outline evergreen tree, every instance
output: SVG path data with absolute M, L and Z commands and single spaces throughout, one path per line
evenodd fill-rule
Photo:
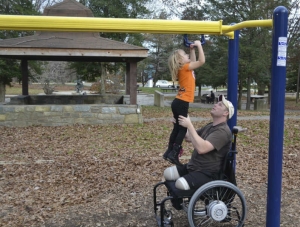
M 290 7 L 289 25 L 288 36 L 288 50 L 287 73 L 287 79 L 286 90 L 289 91 L 297 91 L 296 97 L 296 101 L 297 103 L 299 98 L 300 76 L 300 54 L 299 50 L 300 44 L 300 1 L 298 0 L 297 1 L 293 1 Z
M 287 75 L 289 79 L 288 81 L 295 86 L 298 72 L 300 55 L 297 46 L 299 42 L 299 0 L 280 0 L 276 1 L 270 0 L 265 1 L 257 0 L 246 0 L 242 1 L 230 0 L 209 0 L 203 1 L 189 0 L 183 3 L 178 0 L 165 0 L 161 2 L 177 17 L 183 19 L 216 21 L 223 20 L 223 25 L 229 25 L 232 23 L 238 23 L 249 20 L 272 19 L 273 14 L 275 7 L 282 5 L 290 11 L 288 40 L 289 44 L 288 53 L 288 70 Z M 243 88 L 247 88 L 248 92 L 247 110 L 250 108 L 250 84 L 255 81 L 258 85 L 258 94 L 263 94 L 267 85 L 270 89 L 272 34 L 272 28 L 257 27 L 255 28 L 245 28 L 240 31 L 239 72 L 239 88 L 240 92 L 239 99 L 239 109 L 241 105 L 241 93 Z M 227 78 L 228 50 L 228 39 L 223 36 L 209 36 L 209 40 L 204 48 L 206 59 L 206 64 L 199 70 L 197 70 L 200 75 L 197 81 L 207 85 L 211 85 L 214 87 L 223 85 Z
M 265 87 L 270 85 L 271 56 L 272 40 L 271 42 L 272 36 L 271 28 L 253 27 L 255 28 L 245 28 L 240 31 L 239 72 L 239 109 L 241 105 L 241 97 L 243 88 L 246 87 L 248 91 L 248 96 L 247 109 L 250 109 L 250 85 L 254 80 L 258 85 L 258 93 L 263 94 L 265 90 Z M 289 5 L 291 1 L 270 1 L 248 0 L 243 1 L 227 0 L 207 0 L 202 7 L 204 18 L 211 21 L 216 21 L 223 20 L 223 25 L 228 25 L 232 23 L 237 23 L 250 20 L 271 19 L 274 9 L 279 5 Z M 228 42 L 221 36 L 214 36 L 209 40 L 214 43 L 213 47 L 209 52 L 206 63 L 211 70 L 211 74 L 216 78 L 221 77 L 220 80 L 214 78 L 214 81 L 224 81 L 224 71 L 227 72 L 227 66 L 228 62 L 227 58 Z
M 10 83 L 13 77 L 17 77 L 20 81 L 21 79 L 20 63 L 18 60 L 2 58 L 0 60 L 0 102 L 5 100 L 5 85 L 11 85 Z M 0 0 L 0 14 L 7 15 L 35 15 L 39 13 L 34 10 L 34 7 L 31 1 L 15 0 Z M 6 39 L 25 36 L 33 34 L 33 32 L 21 31 L 17 31 L 5 30 L 0 32 L 0 39 Z M 38 68 L 37 69 L 38 63 L 29 63 L 29 68 L 32 64 L 32 69 L 36 69 L 35 73 L 36 72 L 40 72 Z M 32 72 L 34 71 L 29 71 Z

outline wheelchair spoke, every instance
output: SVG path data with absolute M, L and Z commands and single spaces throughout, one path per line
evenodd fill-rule
M 202 195 L 207 199 L 209 200 L 207 201 L 210 201 L 214 199 L 213 197 L 213 193 L 214 194 L 212 190 L 207 190 L 209 191 L 205 192 L 205 195 Z
M 212 219 L 207 216 L 206 217 L 198 218 L 195 220 L 195 224 L 197 224 L 194 226 L 211 226 L 212 220 Z
M 246 213 L 246 203 L 244 197 L 237 187 L 227 182 L 218 181 L 219 185 L 215 183 L 210 186 L 204 187 L 197 191 L 192 198 L 189 205 L 188 214 L 190 226 L 195 227 L 195 226 L 210 227 L 208 226 L 217 227 L 223 226 L 232 227 L 242 227 L 245 219 Z
M 230 199 L 230 193 L 234 192 L 230 189 L 226 188 L 224 188 L 222 186 L 221 191 L 222 199 L 220 200 L 224 201 Z
M 227 197 L 223 197 L 225 198 L 221 200 L 227 205 L 230 205 L 232 202 L 232 200 L 233 202 L 236 195 L 234 192 L 231 192 L 231 196 L 230 193 Z

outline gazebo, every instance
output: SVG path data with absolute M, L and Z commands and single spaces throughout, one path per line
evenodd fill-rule
M 34 35 L 24 37 L 8 39 L 0 41 L 0 57 L 6 58 L 17 59 L 21 60 L 22 80 L 22 95 L 28 95 L 28 60 L 55 61 L 71 61 L 94 62 L 126 62 L 126 95 L 130 95 L 130 104 L 137 104 L 137 63 L 148 56 L 148 49 L 100 37 L 99 33 L 85 32 L 58 32 L 38 31 Z M 82 17 L 93 17 L 91 10 L 74 0 L 66 0 L 53 6 L 46 8 L 43 14 L 45 16 L 59 16 Z

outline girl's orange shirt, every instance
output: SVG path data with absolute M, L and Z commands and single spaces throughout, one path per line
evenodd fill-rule
M 195 77 L 194 72 L 193 70 L 189 70 L 189 63 L 187 63 L 179 70 L 178 75 L 179 90 L 177 95 L 176 98 L 188 102 L 192 102 L 194 101 L 195 83 Z

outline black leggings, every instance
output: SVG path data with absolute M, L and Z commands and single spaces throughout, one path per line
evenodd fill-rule
M 174 123 L 174 126 L 171 134 L 169 140 L 169 144 L 173 144 L 175 143 L 179 145 L 181 145 L 184 139 L 187 132 L 187 128 L 184 127 L 179 125 L 178 117 L 181 115 L 187 118 L 189 106 L 189 102 L 186 102 L 182 100 L 178 99 L 175 98 L 172 103 L 171 105 L 172 113 L 173 111 L 173 116 L 176 120 L 176 123 Z

